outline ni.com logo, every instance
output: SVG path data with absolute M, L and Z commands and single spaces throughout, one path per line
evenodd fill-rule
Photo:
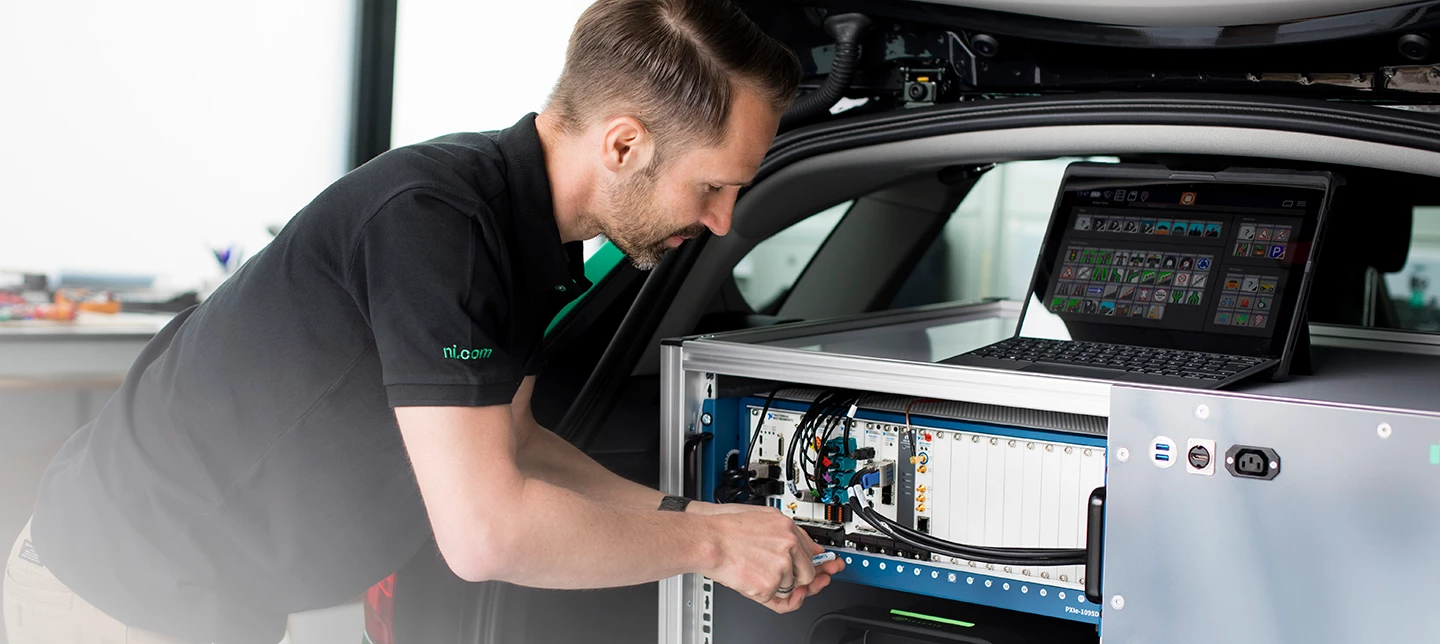
M 492 349 L 487 348 L 481 349 L 462 349 L 457 346 L 453 345 L 452 346 L 443 348 L 444 357 L 448 359 L 471 360 L 489 358 L 492 354 Z

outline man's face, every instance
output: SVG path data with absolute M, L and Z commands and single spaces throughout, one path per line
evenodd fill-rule
M 749 91 L 739 91 L 731 110 L 726 138 L 719 146 L 692 149 L 665 160 L 657 173 L 650 166 L 632 173 L 625 179 L 618 179 L 607 188 L 600 218 L 606 235 L 639 269 L 653 268 L 667 251 L 708 229 L 721 237 L 728 232 L 735 203 L 740 188 L 752 180 L 776 133 L 779 117 L 769 105 Z

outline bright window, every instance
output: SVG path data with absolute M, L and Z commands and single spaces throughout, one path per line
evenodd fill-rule
M 404 146 L 454 132 L 499 130 L 510 126 L 526 114 L 540 111 L 562 70 L 567 43 L 578 17 L 594 0 L 548 0 L 542 3 L 501 3 L 466 0 L 398 0 L 391 147 Z M 585 256 L 588 260 L 602 247 L 603 237 L 585 243 Z
M 234 245 L 250 256 L 270 240 L 267 227 L 280 225 L 346 170 L 354 51 L 354 0 L 255 0 L 236 2 L 66 0 L 65 2 L 0 2 L 0 140 L 5 141 L 0 157 L 0 271 L 45 272 L 97 271 L 153 275 L 178 288 L 195 288 L 222 275 L 211 248 Z
M 1066 166 L 1077 161 L 1115 161 L 1111 158 L 1061 158 L 1045 160 L 1006 162 L 988 171 L 964 198 L 901 291 L 895 307 L 996 297 L 1020 301 L 1026 297 L 1038 255 Z
M 392 144 L 397 147 L 458 131 L 485 131 L 506 128 L 528 112 L 539 111 L 562 70 L 567 42 L 579 15 L 594 0 L 546 0 L 542 2 L 477 2 L 473 0 L 400 0 L 398 6 Z
M 1411 243 L 1404 267 L 1399 272 L 1384 274 L 1385 285 L 1395 311 L 1396 326 L 1400 328 L 1440 333 L 1440 207 L 1422 206 L 1414 209 Z
M 756 245 L 733 269 L 733 276 L 742 295 L 754 311 L 764 311 L 790 290 L 826 239 L 839 223 L 854 202 L 846 202 L 810 216 L 796 223 Z

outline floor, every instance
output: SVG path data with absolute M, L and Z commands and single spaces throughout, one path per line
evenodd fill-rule
M 113 385 L 61 387 L 4 386 L 6 382 L 0 382 L 0 464 L 0 540 L 6 553 L 30 514 L 34 501 L 34 489 L 46 464 L 69 435 L 94 416 L 113 391 Z M 363 635 L 364 620 L 362 605 L 357 602 L 342 606 L 299 614 L 291 617 L 289 644 L 359 644 Z M 0 644 L 5 644 L 4 629 L 0 626 Z

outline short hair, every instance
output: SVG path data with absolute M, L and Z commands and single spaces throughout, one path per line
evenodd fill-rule
M 737 85 L 752 90 L 782 114 L 794 99 L 801 74 L 799 60 L 789 48 L 762 32 L 741 10 L 727 0 L 598 0 L 581 15 L 569 41 L 564 68 L 546 107 L 556 112 L 558 122 L 567 132 L 578 132 L 595 121 L 625 114 L 636 118 L 654 135 L 657 148 L 719 145 L 725 140 L 727 122 Z

